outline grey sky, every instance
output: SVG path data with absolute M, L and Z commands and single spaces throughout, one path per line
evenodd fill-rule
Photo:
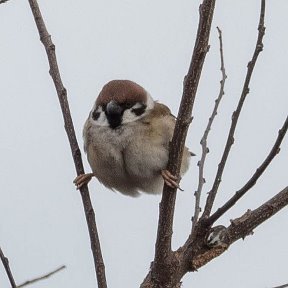
M 68 269 L 45 281 L 37 284 L 33 287 L 95 287 L 94 270 L 87 229 L 80 197 L 72 183 L 75 173 L 71 155 L 55 90 L 49 75 L 46 56 L 38 35 L 27 1 L 12 0 L 0 6 L 0 93 L 1 97 L 0 114 L 0 179 L 1 183 L 0 214 L 0 245 L 9 258 L 14 275 L 18 283 L 50 271 L 62 264 L 66 264 Z M 144 86 L 154 98 L 167 104 L 176 115 L 182 91 L 182 82 L 190 61 L 198 22 L 198 8 L 200 1 L 152 1 L 118 0 L 76 2 L 65 0 L 41 1 L 39 5 L 55 45 L 62 77 L 67 90 L 73 119 L 79 142 L 82 147 L 82 126 L 101 87 L 111 79 L 131 79 Z M 249 95 L 236 132 L 236 138 L 215 205 L 219 205 L 243 185 L 268 153 L 287 114 L 288 101 L 287 70 L 288 65 L 287 0 L 267 1 L 265 46 L 255 69 Z M 236 106 L 246 71 L 246 66 L 251 57 L 256 40 L 260 1 L 243 0 L 239 1 L 221 0 L 217 2 L 210 41 L 211 47 L 205 64 L 193 113 L 194 117 L 186 144 L 199 156 L 201 152 L 199 142 L 219 89 L 220 71 L 217 25 L 223 30 L 226 69 L 228 76 L 224 99 L 209 139 L 209 151 L 204 192 L 209 190 L 219 161 L 233 110 Z M 90 185 L 101 240 L 109 287 L 123 287 L 130 288 L 139 286 L 147 272 L 153 256 L 160 197 L 144 195 L 135 200 L 107 190 L 95 180 Z M 287 207 L 256 230 L 254 235 L 233 245 L 226 253 L 195 273 L 187 275 L 184 279 L 183 287 L 271 287 L 288 282 L 287 273 Z M 287 185 L 287 166 L 288 152 L 286 139 L 283 143 L 281 152 L 261 179 L 248 195 L 219 222 L 224 225 L 247 210 L 255 208 Z M 189 232 L 194 204 L 193 193 L 197 185 L 197 156 L 182 181 L 183 192 L 178 194 L 174 230 L 174 247 L 181 245 Z M 0 272 L 1 287 L 10 287 L 1 265 Z M 85 166 L 89 172 L 85 155 Z

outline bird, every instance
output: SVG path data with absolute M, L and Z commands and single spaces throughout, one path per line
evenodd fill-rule
M 113 80 L 104 85 L 94 104 L 83 129 L 84 149 L 87 154 L 87 158 L 93 173 L 79 175 L 74 181 L 77 189 L 86 184 L 95 176 L 102 184 L 111 190 L 133 197 L 139 196 L 142 192 L 150 194 L 161 194 L 164 182 L 170 187 L 180 188 L 178 183 L 179 179 L 167 170 L 167 166 L 169 154 L 169 147 L 174 131 L 176 119 L 171 113 L 170 109 L 165 105 L 153 100 L 150 94 L 140 85 L 130 80 Z M 179 178 L 188 170 L 190 158 L 194 154 L 185 147 L 183 155 Z
M 206 242 L 207 246 L 211 248 L 214 247 L 220 247 L 227 248 L 228 246 L 228 238 L 227 229 L 226 227 L 222 225 L 217 225 L 219 226 L 212 227 L 208 232 L 206 236 Z

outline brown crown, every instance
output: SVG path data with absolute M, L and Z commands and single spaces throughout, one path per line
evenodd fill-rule
M 131 102 L 139 102 L 146 103 L 147 99 L 147 93 L 143 87 L 132 81 L 128 80 L 113 80 L 104 85 L 96 101 L 96 105 L 101 105 L 109 103 L 112 99 L 118 103 Z

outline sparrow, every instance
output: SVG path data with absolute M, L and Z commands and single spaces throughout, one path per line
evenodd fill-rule
M 95 176 L 100 182 L 113 191 L 117 190 L 123 194 L 130 196 L 138 196 L 142 192 L 153 194 L 161 193 L 164 182 L 170 187 L 176 187 L 180 189 L 177 178 L 166 169 L 169 152 L 169 145 L 172 138 L 176 120 L 168 107 L 154 100 L 146 90 L 136 83 L 129 80 L 112 80 L 104 86 L 95 102 L 83 129 L 84 149 L 87 154 L 88 161 L 92 169 L 92 173 L 80 175 L 74 180 L 77 189 L 86 184 Z M 188 169 L 190 158 L 193 154 L 185 146 L 181 168 L 180 175 L 184 174 Z

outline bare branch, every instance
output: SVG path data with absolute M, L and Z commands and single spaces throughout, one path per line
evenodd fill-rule
M 257 60 L 260 53 L 263 49 L 263 39 L 265 32 L 264 22 L 265 10 L 265 0 L 261 0 L 261 9 L 258 30 L 258 37 L 252 59 L 248 64 L 247 68 L 247 72 L 244 83 L 242 92 L 237 107 L 232 116 L 232 121 L 227 140 L 223 154 L 220 162 L 218 168 L 214 182 L 212 187 L 207 198 L 205 208 L 202 217 L 205 218 L 209 216 L 222 178 L 222 176 L 227 160 L 229 153 L 234 142 L 234 135 L 236 128 L 239 116 L 245 100 L 249 92 L 249 86 L 252 74 Z
M 202 189 L 205 182 L 204 173 L 204 167 L 207 154 L 209 152 L 209 148 L 207 147 L 207 143 L 208 135 L 211 129 L 214 120 L 217 114 L 218 108 L 224 94 L 225 81 L 227 77 L 225 69 L 224 60 L 223 46 L 222 35 L 222 31 L 217 27 L 218 32 L 219 36 L 220 52 L 220 64 L 221 62 L 220 70 L 222 74 L 222 78 L 220 82 L 220 90 L 217 98 L 215 102 L 214 108 L 210 117 L 202 138 L 200 142 L 202 149 L 202 153 L 201 158 L 197 165 L 198 165 L 199 169 L 198 185 L 197 189 L 195 193 L 195 208 L 194 212 L 192 230 L 192 235 L 195 229 L 195 225 L 197 222 L 200 211 L 201 213 L 200 202 Z
M 175 128 L 169 152 L 169 160 L 167 168 L 173 175 L 179 176 L 180 169 L 185 141 L 189 125 L 192 119 L 191 115 L 200 77 L 204 61 L 209 48 L 208 43 L 215 4 L 215 0 L 203 0 L 199 10 L 200 15 L 197 36 L 188 73 L 185 77 L 183 92 Z M 156 287 L 168 287 L 163 284 L 172 282 L 178 279 L 171 279 L 172 276 L 167 269 L 174 269 L 171 257 L 171 244 L 173 220 L 176 197 L 176 190 L 164 185 L 162 197 L 159 209 L 159 216 L 157 236 L 155 248 L 155 256 L 150 275 L 154 282 L 158 280 Z M 145 283 L 150 277 L 146 277 L 141 287 L 145 287 Z
M 10 0 L 0 0 L 0 4 L 2 4 L 8 2 Z
M 218 208 L 216 212 L 209 217 L 207 221 L 208 225 L 212 224 L 218 219 L 227 211 L 249 190 L 255 185 L 257 181 L 264 172 L 274 158 L 280 151 L 280 146 L 284 137 L 286 134 L 288 127 L 288 115 L 282 127 L 278 132 L 278 136 L 270 152 L 266 158 L 263 162 L 256 170 L 252 177 L 248 180 L 246 184 L 234 194 L 234 196 L 229 199 L 221 208 Z
M 252 234 L 251 233 L 254 229 L 278 212 L 288 204 L 288 185 L 280 192 L 259 207 L 254 210 L 249 210 L 243 215 L 241 217 L 231 221 L 231 225 L 227 229 L 227 234 L 229 235 L 230 243 L 232 243 L 241 238 L 243 239 L 247 236 Z
M 283 208 L 288 205 L 288 185 L 280 192 L 255 210 L 249 210 L 240 217 L 231 221 L 231 225 L 226 229 L 226 233 L 225 237 L 227 240 L 227 247 L 217 247 L 210 249 L 206 247 L 198 250 L 196 255 L 193 255 L 191 265 L 194 271 L 205 265 L 213 259 L 219 256 L 226 251 L 229 246 L 234 242 L 240 239 L 243 239 L 247 236 L 252 234 L 254 229 L 278 212 Z M 192 255 L 186 252 L 187 258 Z
M 168 170 L 174 175 L 179 176 L 180 169 L 183 151 L 188 128 L 191 121 L 191 115 L 194 102 L 202 69 L 206 54 L 208 51 L 208 43 L 211 25 L 214 9 L 215 1 L 210 1 L 204 0 L 202 5 L 200 7 L 200 16 L 197 37 L 189 70 L 184 81 L 184 85 L 183 94 L 179 110 L 174 133 L 172 140 L 169 156 Z M 172 189 L 165 184 L 163 191 L 163 195 L 160 205 L 160 213 L 158 227 L 158 231 L 155 256 L 155 261 L 164 260 L 162 255 L 168 255 L 165 252 L 171 251 L 171 245 L 172 227 L 174 211 L 174 207 L 176 196 L 176 189 Z
M 9 261 L 7 257 L 6 258 L 1 248 L 0 246 L 0 257 L 4 267 L 7 275 L 8 277 L 12 288 L 16 288 L 17 287 L 13 276 L 9 265 Z
M 285 284 L 280 286 L 274 287 L 271 288 L 283 288 L 288 287 L 288 284 Z
M 46 279 L 55 274 L 66 268 L 66 266 L 64 265 L 60 267 L 42 276 L 29 280 L 28 280 L 21 284 L 17 286 L 17 288 L 21 288 L 27 286 L 31 284 L 33 284 L 39 281 Z
M 58 96 L 65 124 L 65 128 L 69 141 L 77 174 L 77 175 L 84 174 L 84 169 L 80 151 L 76 137 L 74 127 L 71 116 L 67 96 L 67 92 L 62 82 L 57 62 L 55 51 L 55 45 L 52 43 L 51 38 L 47 30 L 38 5 L 37 0 L 28 0 L 37 26 L 41 41 L 45 47 L 48 58 L 50 69 L 50 74 L 53 80 Z M 85 213 L 87 223 L 90 237 L 91 247 L 94 259 L 95 270 L 99 288 L 107 288 L 105 270 L 97 229 L 95 218 L 95 214 L 93 209 L 87 185 L 83 185 L 80 189 L 81 196 Z
M 0 246 L 0 257 L 10 282 L 12 288 L 19 288 L 30 285 L 30 284 L 34 284 L 34 283 L 48 278 L 54 274 L 66 268 L 65 264 L 51 272 L 44 275 L 31 280 L 26 281 L 23 283 L 19 285 L 16 285 L 15 281 L 13 276 L 9 265 L 9 261 L 7 257 L 6 258 L 1 248 Z

